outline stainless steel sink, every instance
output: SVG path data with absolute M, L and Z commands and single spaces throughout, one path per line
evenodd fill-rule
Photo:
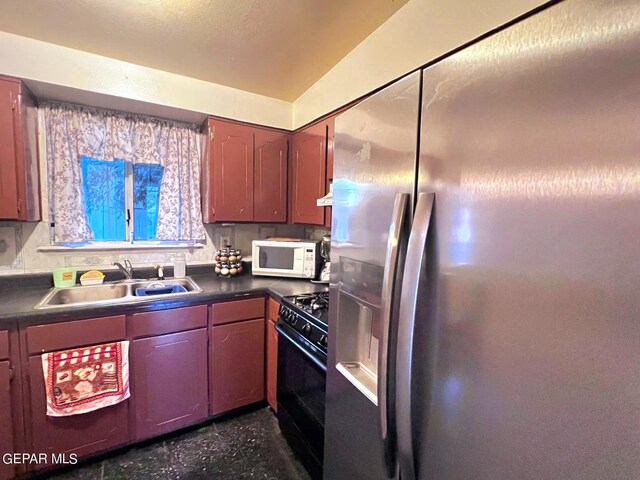
M 58 308 L 66 306 L 82 306 L 144 302 L 156 299 L 165 299 L 169 297 L 181 297 L 196 294 L 203 291 L 191 277 L 173 278 L 162 280 L 142 280 L 138 279 L 109 282 L 100 285 L 84 286 L 77 286 L 51 289 L 39 303 L 35 305 L 33 309 L 45 309 Z M 149 296 L 136 296 L 136 288 L 147 288 L 159 283 L 165 286 L 180 285 L 185 288 L 186 292 L 160 294 Z
M 117 284 L 105 284 L 101 285 L 72 287 L 66 288 L 55 288 L 45 297 L 48 306 L 54 306 L 94 302 L 108 300 L 119 299 L 127 296 L 129 289 L 127 285 Z

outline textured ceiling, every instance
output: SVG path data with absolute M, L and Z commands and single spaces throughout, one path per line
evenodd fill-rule
M 406 0 L 75 0 L 0 0 L 0 30 L 137 64 L 229 86 L 285 100 L 294 100 L 404 4 Z

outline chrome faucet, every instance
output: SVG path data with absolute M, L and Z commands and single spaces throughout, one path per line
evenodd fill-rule
M 114 262 L 113 265 L 119 268 L 125 276 L 125 278 L 130 279 L 134 278 L 133 277 L 133 269 L 132 265 L 128 259 L 124 259 L 124 267 L 121 263 L 117 262 Z

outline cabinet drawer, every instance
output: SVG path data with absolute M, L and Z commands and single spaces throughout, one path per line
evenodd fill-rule
M 264 318 L 265 302 L 264 297 L 243 300 L 213 304 L 211 307 L 212 313 L 212 325 L 220 325 L 233 322 L 253 319 Z
M 127 331 L 128 335 L 135 338 L 149 336 L 153 336 L 190 330 L 207 326 L 207 305 L 199 305 L 197 306 L 158 311 L 139 313 L 128 316 L 127 321 Z
M 126 335 L 125 315 L 120 315 L 84 320 L 73 321 L 28 327 L 26 332 L 27 338 L 27 345 L 29 354 L 35 354 L 115 341 L 124 339 Z
M 4 360 L 8 359 L 9 355 L 9 348 L 8 331 L 4 330 L 6 331 L 0 331 L 0 360 Z

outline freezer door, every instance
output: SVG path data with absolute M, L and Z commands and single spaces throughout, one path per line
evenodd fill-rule
M 428 247 L 433 257 L 423 274 L 422 307 L 415 330 L 412 410 L 416 474 L 419 479 L 522 479 L 602 480 L 639 478 L 640 472 L 640 100 L 640 3 L 635 0 L 569 0 L 555 5 L 431 67 L 424 72 L 419 191 L 436 193 Z
M 391 357 L 384 355 L 389 333 L 389 318 L 397 313 L 388 302 L 397 283 L 390 266 L 385 277 L 386 264 L 401 266 L 403 247 L 402 231 L 408 234 L 413 193 L 416 185 L 420 76 L 418 72 L 404 78 L 336 118 L 331 260 L 330 307 L 325 434 L 325 479 L 382 479 L 395 476 L 395 464 L 391 455 L 394 427 L 378 404 L 393 410 L 393 399 L 379 393 L 379 388 L 389 391 L 387 366 Z M 385 446 L 389 465 L 385 465 Z

